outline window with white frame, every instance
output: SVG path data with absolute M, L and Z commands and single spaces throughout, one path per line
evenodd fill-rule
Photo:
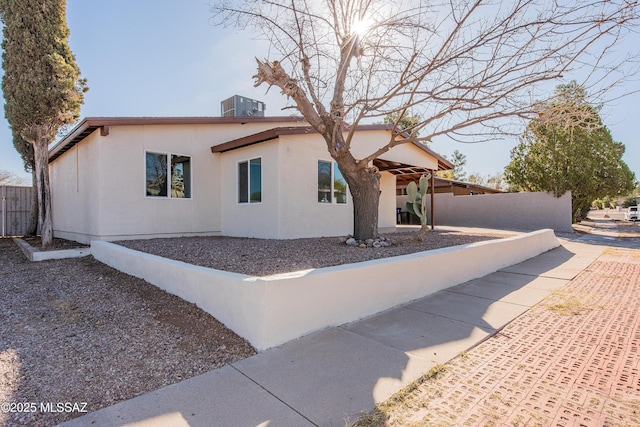
M 347 184 L 336 162 L 318 160 L 318 202 L 322 203 L 347 204 Z
M 262 165 L 261 158 L 254 158 L 244 161 L 238 162 L 238 203 L 242 204 L 249 203 L 262 203 Z
M 145 152 L 146 164 L 146 197 L 182 198 L 191 198 L 191 157 L 183 155 L 165 153 L 149 152 Z

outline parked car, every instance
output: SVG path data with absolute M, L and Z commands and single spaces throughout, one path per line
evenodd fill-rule
M 627 221 L 636 221 L 640 219 L 639 217 L 638 210 L 638 206 L 629 206 L 627 210 L 624 215 L 624 219 Z

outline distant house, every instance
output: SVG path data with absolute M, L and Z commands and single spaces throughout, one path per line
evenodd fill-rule
M 55 236 L 87 243 L 93 240 L 112 240 L 193 235 L 220 235 L 279 239 L 345 235 L 353 231 L 353 210 L 348 188 L 335 163 L 328 154 L 325 142 L 305 121 L 296 117 L 197 117 L 193 118 L 86 118 L 49 150 Z M 448 161 L 420 143 L 408 143 L 397 146 L 372 162 L 382 172 L 379 227 L 394 227 L 396 223 L 396 179 L 408 169 L 417 174 L 453 168 Z M 365 125 L 358 127 L 351 149 L 356 157 L 367 155 L 388 142 L 391 129 L 389 125 Z

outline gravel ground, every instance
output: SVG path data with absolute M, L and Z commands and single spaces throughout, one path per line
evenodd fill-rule
M 201 266 L 255 276 L 263 276 L 300 270 L 325 267 L 353 263 L 458 245 L 512 236 L 517 233 L 497 232 L 469 232 L 434 230 L 429 232 L 422 242 L 415 241 L 413 232 L 397 232 L 383 235 L 393 242 L 393 246 L 378 248 L 362 248 L 347 246 L 338 238 L 312 238 L 285 240 L 275 240 L 226 237 L 188 237 L 164 239 L 134 240 L 116 242 L 125 247 Z
M 0 426 L 51 426 L 80 415 L 79 410 L 93 411 L 242 359 L 256 353 L 252 346 L 197 307 L 140 280 L 111 269 L 90 257 L 30 263 L 10 239 L 0 239 Z M 67 408 L 76 412 L 53 412 L 58 402 L 76 404 Z
M 99 409 L 242 359 L 256 353 L 252 346 L 202 310 L 141 280 L 119 272 L 98 262 L 92 257 L 30 263 L 11 240 L 0 239 L 0 403 L 0 426 L 50 426 Z M 437 230 L 429 233 L 423 243 L 412 240 L 413 233 L 387 234 L 395 244 L 389 248 L 364 249 L 347 246 L 336 238 L 302 239 L 284 241 L 217 237 L 200 237 L 119 242 L 124 246 L 200 265 L 246 274 L 260 276 L 302 269 L 325 267 L 510 236 L 515 233 L 467 233 Z M 58 403 L 70 403 L 72 412 L 53 412 Z M 56 241 L 57 248 L 75 247 L 72 242 Z

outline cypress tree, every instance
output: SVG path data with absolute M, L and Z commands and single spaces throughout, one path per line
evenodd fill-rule
M 35 186 L 38 197 L 39 214 L 38 218 L 43 248 L 53 247 L 53 226 L 48 166 L 48 146 L 54 139 L 61 125 L 77 121 L 87 88 L 86 80 L 80 78 L 80 70 L 68 45 L 69 31 L 66 22 L 66 2 L 62 0 L 0 0 L 0 18 L 4 24 L 3 43 L 3 68 L 5 73 L 2 82 L 5 101 L 5 114 L 13 131 L 33 145 Z

